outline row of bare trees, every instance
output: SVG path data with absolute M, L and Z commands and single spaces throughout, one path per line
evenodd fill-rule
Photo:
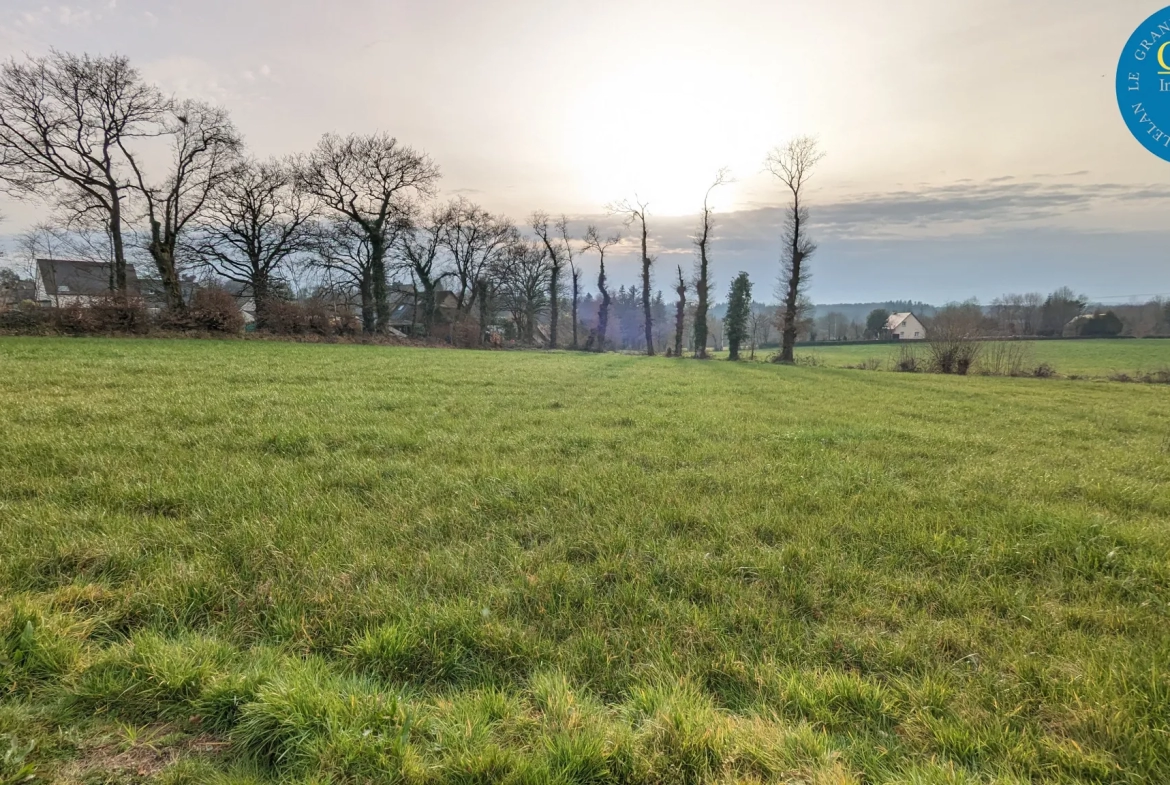
M 126 58 L 57 53 L 7 62 L 0 69 L 0 183 L 10 195 L 50 203 L 58 238 L 88 245 L 89 255 L 110 262 L 112 292 L 128 295 L 128 265 L 148 264 L 157 276 L 169 310 L 186 308 L 181 272 L 202 272 L 236 283 L 254 299 L 258 325 L 263 327 L 292 270 L 305 272 L 323 288 L 352 292 L 365 333 L 388 332 L 398 298 L 392 294 L 392 280 L 408 279 L 415 300 L 413 313 L 423 331 L 433 330 L 441 312 L 440 293 L 451 291 L 457 321 L 475 325 L 481 342 L 493 323 L 504 314 L 523 343 L 562 345 L 562 299 L 569 308 L 569 347 L 605 349 L 612 295 L 607 282 L 606 255 L 622 239 L 589 226 L 580 239 L 572 236 L 569 219 L 535 211 L 524 228 L 465 199 L 436 203 L 440 169 L 428 156 L 383 133 L 323 137 L 310 153 L 262 161 L 250 155 L 225 110 L 200 102 L 173 98 L 145 81 Z M 812 138 L 800 138 L 772 152 L 766 165 L 791 193 L 781 258 L 785 307 L 783 360 L 791 361 L 798 301 L 808 277 L 807 259 L 816 248 L 807 235 L 806 184 L 820 155 Z M 706 192 L 695 238 L 697 270 L 690 282 L 679 267 L 673 354 L 682 355 L 688 289 L 697 295 L 692 339 L 697 358 L 707 356 L 712 243 L 716 237 L 712 193 L 730 180 L 723 169 Z M 640 249 L 642 326 L 647 354 L 655 353 L 649 204 L 636 198 L 612 203 L 609 214 L 622 217 Z M 598 322 L 583 343 L 579 308 L 585 288 L 580 261 L 585 252 L 598 255 Z

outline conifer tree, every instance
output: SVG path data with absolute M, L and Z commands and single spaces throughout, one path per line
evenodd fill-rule
M 750 310 L 752 285 L 746 272 L 740 272 L 732 283 L 729 293 L 729 298 L 727 312 L 724 320 L 725 332 L 730 351 L 729 359 L 735 361 L 739 359 L 739 347 L 749 338 L 748 325 Z

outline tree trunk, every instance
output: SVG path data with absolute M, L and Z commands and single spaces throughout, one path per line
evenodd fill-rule
M 258 330 L 267 328 L 270 291 L 268 276 L 264 273 L 254 273 L 252 281 L 252 287 L 255 316 L 255 326 Z
M 390 313 L 385 262 L 385 248 L 383 238 L 373 232 L 370 238 L 372 285 L 372 292 L 376 317 L 375 330 L 380 333 L 387 333 L 389 327 Z
M 487 293 L 487 282 L 481 279 L 476 284 L 479 291 L 477 296 L 479 307 L 479 335 L 478 342 L 481 347 L 484 345 L 488 326 Z
M 376 332 L 377 326 L 377 317 L 373 291 L 373 280 L 372 271 L 368 270 L 363 271 L 359 287 L 360 291 L 363 333 L 370 335 Z
M 120 195 L 116 189 L 110 193 L 111 201 L 110 220 L 109 225 L 110 237 L 114 256 L 113 267 L 114 289 L 120 296 L 125 297 L 127 293 L 127 270 L 122 233 Z
M 572 275 L 573 276 L 572 287 L 572 349 L 577 351 L 579 347 L 578 340 L 578 307 L 579 285 L 579 275 L 575 270 Z
M 785 310 L 783 327 L 782 346 L 780 361 L 786 363 L 794 363 L 794 347 L 797 335 L 797 328 L 796 323 L 800 276 L 803 255 L 794 248 L 791 274 L 789 279 L 785 301 Z
M 163 226 L 156 220 L 151 220 L 151 242 L 148 249 L 155 264 L 162 284 L 167 308 L 174 311 L 181 311 L 185 308 L 179 279 L 174 259 L 174 238 L 164 236 Z
M 559 265 L 554 263 L 551 271 L 550 284 L 550 323 L 549 348 L 554 350 L 557 346 L 557 338 L 559 307 L 559 282 L 560 270 Z
M 683 341 L 685 321 L 686 291 L 681 269 L 681 265 L 678 270 L 679 272 L 679 285 L 676 291 L 679 296 L 676 308 L 676 316 L 675 339 L 674 350 L 675 356 L 681 358 L 683 355 Z
M 645 335 L 648 357 L 655 354 L 653 342 L 650 288 L 650 268 L 651 262 L 648 256 L 647 241 L 647 230 L 644 214 L 642 219 L 642 255 L 643 267 L 642 274 L 643 288 L 642 295 L 645 325 Z
M 696 285 L 697 303 L 694 326 L 695 355 L 697 359 L 707 359 L 708 328 L 707 323 L 709 286 L 708 281 L 708 264 L 706 235 L 700 244 L 700 271 Z

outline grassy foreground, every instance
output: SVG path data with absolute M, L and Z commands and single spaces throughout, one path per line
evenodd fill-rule
M 0 784 L 31 776 L 61 782 L 750 783 L 1170 782 L 1170 390 L 1158 386 L 897 374 L 628 357 L 423 350 L 249 342 L 0 339 Z
M 1032 365 L 1046 363 L 1062 376 L 1080 376 L 1092 378 L 1105 378 L 1117 374 L 1127 374 L 1134 376 L 1170 368 L 1170 339 L 1097 339 L 1093 340 L 1056 340 L 1020 341 L 1027 349 Z M 827 365 L 835 367 L 856 366 L 872 358 L 882 361 L 884 368 L 889 369 L 892 361 L 898 357 L 900 346 L 885 344 L 835 346 L 829 345 L 803 348 L 797 352 L 818 357 Z M 922 359 L 929 355 L 926 345 L 913 343 Z

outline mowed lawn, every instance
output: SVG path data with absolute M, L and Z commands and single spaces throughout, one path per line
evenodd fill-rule
M 238 342 L 0 338 L 0 781 L 283 783 L 910 783 L 1170 783 L 1170 388 L 1033 379 L 966 378 L 605 355 L 485 352 Z
M 1026 346 L 1032 365 L 1046 363 L 1062 376 L 1081 376 L 1093 378 L 1105 378 L 1118 374 L 1134 376 L 1166 370 L 1170 370 L 1170 339 L 1098 339 L 1094 340 L 1047 340 L 1018 342 Z M 887 371 L 898 357 L 901 348 L 897 345 L 885 344 L 835 346 L 834 345 L 798 347 L 797 354 L 813 355 L 831 367 L 856 366 L 872 358 L 880 360 Z M 911 343 L 922 359 L 929 356 L 928 346 L 922 343 Z M 764 350 L 764 356 L 774 354 L 776 350 Z

